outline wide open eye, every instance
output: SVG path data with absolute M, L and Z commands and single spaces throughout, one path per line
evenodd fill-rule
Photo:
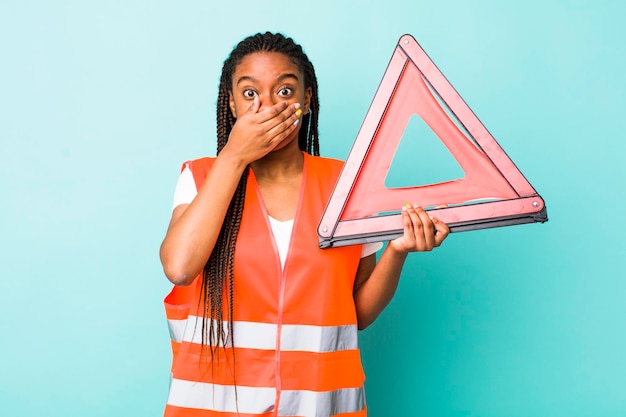
M 278 90 L 278 95 L 282 97 L 290 97 L 293 93 L 293 89 L 289 87 L 283 87 Z
M 256 96 L 256 92 L 254 90 L 250 89 L 245 89 L 243 92 L 243 96 L 248 99 L 252 99 Z

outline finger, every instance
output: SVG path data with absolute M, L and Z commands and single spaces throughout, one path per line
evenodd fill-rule
M 411 214 L 416 241 L 417 242 L 416 249 L 420 251 L 428 251 L 432 250 L 435 244 L 434 231 L 434 227 L 429 215 L 425 211 L 424 209 L 418 206 L 413 206 L 408 209 L 409 214 Z
M 302 110 L 298 108 L 289 116 L 285 119 L 279 123 L 273 126 L 268 132 L 269 136 L 272 137 L 272 140 L 279 143 L 289 137 L 293 131 L 297 129 L 301 120 Z M 287 113 L 288 112 L 283 112 L 283 115 Z
M 415 206 L 415 210 L 419 217 L 423 228 L 423 232 L 426 246 L 428 251 L 432 250 L 435 246 L 436 243 L 435 238 L 435 230 L 436 230 L 431 217 L 422 207 Z
M 259 113 L 259 117 L 258 122 L 266 126 L 267 131 L 268 130 L 283 121 L 296 111 L 296 109 L 300 106 L 298 102 L 292 105 L 285 101 L 282 101 L 270 107 L 262 109 Z
M 408 247 L 414 247 L 416 239 L 415 240 L 415 235 L 412 218 L 408 211 L 409 207 L 410 209 L 410 204 L 406 203 L 402 208 L 403 233 L 403 237 Z
M 404 209 L 410 222 L 408 232 L 406 232 L 411 238 L 411 250 L 423 251 L 427 250 L 427 243 L 424 234 L 424 226 L 420 217 L 414 206 L 413 207 L 410 203 L 406 203 Z

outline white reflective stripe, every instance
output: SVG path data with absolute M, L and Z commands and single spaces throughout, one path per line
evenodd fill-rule
M 281 350 L 288 351 L 329 352 L 347 350 L 354 350 L 358 349 L 358 331 L 356 325 L 336 326 L 291 325 L 283 325 L 281 336 Z
M 363 388 L 350 388 L 324 392 L 320 392 L 300 390 L 285 390 L 281 391 L 280 403 L 278 412 L 278 416 L 294 416 L 294 415 L 306 417 L 326 417 L 338 414 L 361 411 L 365 406 L 365 394 Z
M 256 349 L 275 350 L 276 348 L 276 339 L 277 325 L 273 324 L 238 321 L 233 323 L 235 347 L 240 347 Z
M 187 322 L 187 320 L 168 320 L 168 325 L 170 334 L 170 338 L 174 341 L 179 343 L 183 340 L 183 336 L 184 332 Z
M 276 388 L 260 388 L 237 385 L 236 388 L 231 386 L 172 379 L 167 404 L 180 407 L 210 410 L 223 412 L 259 414 L 273 411 L 276 397 Z
M 234 339 L 237 347 L 256 349 L 275 350 L 277 325 L 274 324 L 239 321 L 233 323 L 234 335 Z M 182 339 L 184 341 L 201 344 L 202 342 L 202 317 L 189 316 L 188 324 L 184 331 Z M 224 331 L 228 336 L 228 323 L 224 321 L 223 325 Z M 227 336 L 227 346 L 231 346 L 231 338 Z M 207 322 L 207 326 L 211 324 Z
M 323 326 L 283 324 L 281 328 L 281 351 L 301 351 L 318 353 L 358 349 L 358 333 L 356 325 L 333 326 Z M 241 321 L 233 322 L 235 346 L 241 348 L 268 350 L 276 350 L 277 324 Z M 188 320 L 168 320 L 171 338 L 177 342 L 185 341 L 195 343 L 202 344 L 202 317 L 190 316 Z M 228 323 L 223 323 L 224 330 L 228 335 Z M 230 346 L 231 337 L 227 337 L 227 346 Z

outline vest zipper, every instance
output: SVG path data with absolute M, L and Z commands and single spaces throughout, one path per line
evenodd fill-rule
M 306 171 L 307 165 L 307 157 L 304 153 L 303 168 L 297 207 L 291 232 L 289 245 L 287 250 L 284 267 L 282 267 L 275 237 L 270 224 L 269 215 L 261 192 L 255 177 L 254 185 L 261 208 L 263 212 L 267 227 L 271 237 L 274 251 L 277 271 L 279 271 L 278 293 L 277 321 L 276 344 L 275 359 L 276 397 L 274 406 L 273 415 L 277 417 L 279 409 L 281 394 L 281 378 L 280 374 L 281 368 L 281 342 L 283 315 L 286 280 L 286 272 L 289 262 L 290 255 L 292 251 L 293 239 L 294 233 L 297 226 L 307 178 Z

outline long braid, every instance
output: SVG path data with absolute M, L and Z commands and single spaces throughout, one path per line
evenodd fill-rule
M 306 63 L 309 65 L 303 65 L 303 70 L 305 78 L 305 83 L 312 91 L 309 113 L 303 116 L 303 126 L 299 132 L 299 148 L 304 151 L 312 155 L 318 156 L 320 155 L 319 144 L 318 123 L 319 111 L 319 101 L 317 80 L 312 63 L 307 58 Z
M 235 247 L 242 217 L 249 169 L 245 169 L 227 210 L 217 241 L 203 271 L 201 288 L 203 305 L 202 342 L 203 348 L 208 348 L 213 364 L 213 359 L 219 360 L 219 348 L 230 343 L 234 357 L 233 322 L 234 300 L 234 261 Z M 251 36 L 241 41 L 233 50 L 224 63 L 220 80 L 217 104 L 217 155 L 221 152 L 228 140 L 231 131 L 236 120 L 230 110 L 229 101 L 232 90 L 232 77 L 237 66 L 246 55 L 256 52 L 275 52 L 282 53 L 297 64 L 304 76 L 305 88 L 311 88 L 312 94 L 309 113 L 303 116 L 302 124 L 298 138 L 299 149 L 313 155 L 319 155 L 318 120 L 319 110 L 318 87 L 314 67 L 301 47 L 283 35 L 267 32 Z M 224 325 L 224 312 L 225 308 L 228 322 L 226 329 Z

